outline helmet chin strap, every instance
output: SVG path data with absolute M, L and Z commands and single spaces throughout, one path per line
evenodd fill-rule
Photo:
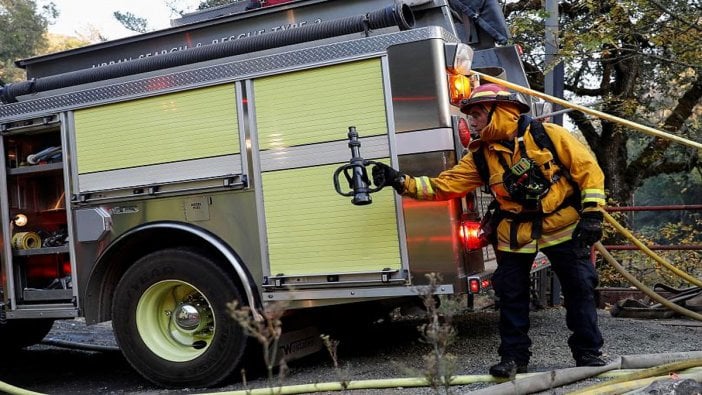
M 487 119 L 487 123 L 484 125 L 489 125 L 492 120 L 492 114 L 494 114 L 497 107 L 497 103 L 495 100 L 493 103 L 492 101 L 492 106 L 490 106 L 490 110 L 488 110 L 485 106 L 481 104 L 483 106 L 483 110 L 485 110 L 488 114 Z
M 486 112 L 488 112 L 487 117 L 487 123 L 486 125 L 491 123 L 492 119 L 492 117 L 495 111 L 497 106 L 497 102 L 495 101 L 494 101 L 491 106 L 491 108 Z M 484 107 L 486 111 L 488 109 Z

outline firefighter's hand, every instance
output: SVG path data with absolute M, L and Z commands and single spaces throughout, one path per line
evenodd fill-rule
M 404 175 L 391 167 L 381 163 L 376 163 L 372 169 L 372 173 L 373 183 L 380 188 L 387 186 L 392 186 L 400 195 L 404 190 Z
M 583 247 L 587 247 L 591 246 L 602 238 L 603 233 L 602 228 L 603 214 L 598 211 L 588 211 L 582 213 L 580 220 L 573 232 L 572 239 L 578 244 Z

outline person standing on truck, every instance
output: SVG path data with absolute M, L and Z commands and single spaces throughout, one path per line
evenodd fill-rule
M 525 114 L 531 109 L 513 93 L 497 84 L 484 84 L 475 88 L 469 97 L 461 102 L 461 111 L 469 116 L 471 127 L 479 132 L 480 138 L 471 142 L 468 153 L 453 167 L 434 177 L 406 175 L 382 163 L 372 168 L 373 183 L 378 187 L 391 186 L 401 195 L 420 200 L 446 200 L 461 197 L 486 183 L 499 206 L 493 216 L 493 239 L 496 252 L 497 268 L 493 276 L 493 285 L 499 304 L 500 361 L 488 370 L 495 377 L 513 378 L 516 373 L 526 372 L 530 357 L 531 340 L 529 336 L 530 272 L 537 251 L 542 251 L 548 258 L 562 285 L 567 326 L 572 332 L 568 342 L 577 366 L 601 366 L 605 364 L 601 356 L 603 341 L 597 322 L 596 299 L 597 273 L 589 258 L 590 247 L 602 237 L 603 214 L 598 209 L 605 204 L 604 175 L 593 156 L 573 135 L 559 125 L 533 121 Z

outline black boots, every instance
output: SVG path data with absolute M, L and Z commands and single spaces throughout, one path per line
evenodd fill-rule
M 503 358 L 499 363 L 490 367 L 489 372 L 492 376 L 500 378 L 514 379 L 515 375 L 519 373 L 526 373 L 528 365 L 527 363 L 519 363 L 512 359 Z M 575 358 L 577 367 L 597 367 L 606 365 L 605 361 L 597 355 L 588 353 L 579 355 Z
M 502 378 L 506 378 L 513 379 L 517 373 L 527 373 L 527 363 L 520 364 L 515 361 L 511 359 L 502 359 L 500 363 L 497 364 L 490 367 L 489 372 L 492 376 Z
M 606 365 L 605 361 L 598 356 L 590 353 L 586 353 L 575 357 L 576 365 L 578 367 L 595 367 L 602 366 Z

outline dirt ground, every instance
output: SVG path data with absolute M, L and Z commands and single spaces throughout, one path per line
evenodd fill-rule
M 97 393 L 126 394 L 217 393 L 242 389 L 266 387 L 266 380 L 262 377 L 249 377 L 246 385 L 237 377 L 217 388 L 166 390 L 156 387 L 136 373 L 116 349 L 110 325 L 86 326 L 81 320 L 57 321 L 43 344 L 33 346 L 11 356 L 2 353 L 0 361 L 0 381 L 31 391 L 50 394 L 93 394 Z M 329 355 L 323 351 L 312 356 L 290 363 L 290 369 L 283 381 L 284 385 L 326 382 L 338 382 L 340 375 L 351 380 L 360 380 L 419 376 L 426 367 L 422 357 L 430 351 L 429 345 L 424 342 L 417 329 L 424 321 L 419 318 L 403 318 L 360 329 L 338 336 L 340 369 L 333 369 Z M 604 309 L 599 311 L 600 326 L 605 338 L 604 357 L 610 360 L 623 355 L 697 351 L 702 350 L 702 322 L 679 317 L 660 319 L 638 319 L 613 317 Z M 457 336 L 448 351 L 456 357 L 456 375 L 485 375 L 488 366 L 497 360 L 496 351 L 499 341 L 497 333 L 498 312 L 487 310 L 481 312 L 464 314 L 454 319 Z M 574 366 L 565 340 L 568 336 L 562 307 L 554 307 L 532 312 L 530 334 L 534 342 L 530 371 L 546 371 Z M 436 392 L 428 388 L 404 388 L 397 389 L 346 391 L 355 394 L 430 394 Z M 462 394 L 494 383 L 451 388 L 457 394 Z M 573 386 L 552 390 L 551 394 L 567 393 Z

